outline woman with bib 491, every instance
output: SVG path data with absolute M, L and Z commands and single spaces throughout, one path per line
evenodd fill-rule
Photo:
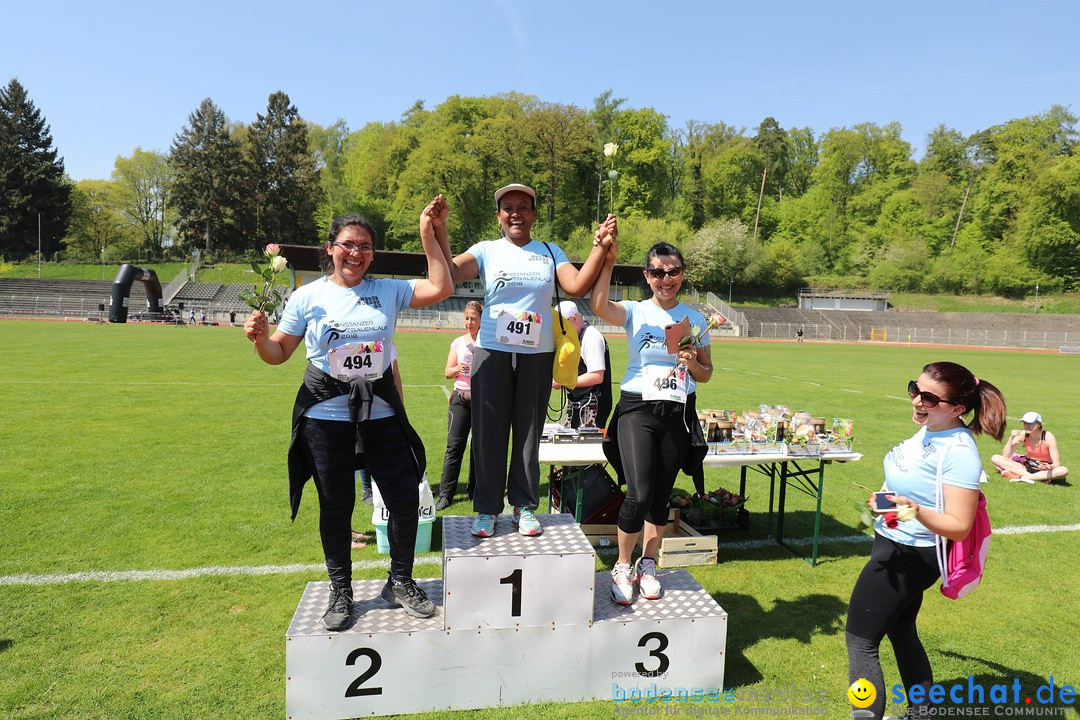
M 556 280 L 564 294 L 579 297 L 590 289 L 599 272 L 608 246 L 618 232 L 613 214 L 596 231 L 592 250 L 579 272 L 556 244 L 535 241 L 530 234 L 537 217 L 534 189 L 514 183 L 494 192 L 502 239 L 479 242 L 452 259 L 450 267 L 455 284 L 480 276 L 484 284 L 484 316 L 474 351 L 472 371 L 472 427 L 476 483 L 473 499 L 476 514 L 471 531 L 476 537 L 492 537 L 496 530 L 496 519 L 504 507 L 504 493 L 513 510 L 519 534 L 533 536 L 543 533 L 534 512 L 539 503 L 539 440 L 551 386 L 554 343 L 551 309 Z M 507 470 L 507 453 L 511 432 L 510 464 Z

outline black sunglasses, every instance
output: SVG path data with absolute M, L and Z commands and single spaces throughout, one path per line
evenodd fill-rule
M 957 403 L 943 399 L 932 393 L 927 391 L 921 391 L 918 387 L 916 380 L 910 380 L 907 387 L 909 396 L 913 399 L 919 396 L 923 405 L 931 408 L 943 403 L 955 405 Z
M 660 268 L 647 268 L 643 271 L 654 279 L 662 280 L 665 276 L 675 278 L 683 274 L 684 269 L 681 265 L 667 270 Z

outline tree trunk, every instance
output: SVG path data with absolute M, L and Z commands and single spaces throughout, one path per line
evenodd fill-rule
M 759 197 L 757 205 L 753 237 L 753 241 L 756 246 L 757 241 L 760 213 L 768 168 L 766 163 L 763 172 L 761 186 L 759 193 Z
M 950 248 L 954 247 L 965 208 L 971 187 L 973 183 L 973 178 L 969 180 L 969 181 L 965 191 L 958 217 L 950 244 Z

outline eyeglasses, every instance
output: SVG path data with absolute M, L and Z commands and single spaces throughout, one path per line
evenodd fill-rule
M 647 268 L 643 271 L 654 279 L 660 280 L 666 277 L 676 278 L 682 275 L 684 269 L 681 265 L 667 270 L 660 268 Z
M 357 245 L 347 242 L 332 241 L 330 245 L 340 247 L 348 253 L 358 252 L 365 254 L 374 252 L 374 246 L 366 244 L 362 245 Z
M 922 391 L 919 389 L 916 381 L 910 380 L 907 387 L 909 396 L 913 399 L 919 396 L 923 405 L 932 408 L 942 403 L 955 405 L 957 403 L 943 399 L 932 393 L 927 391 Z

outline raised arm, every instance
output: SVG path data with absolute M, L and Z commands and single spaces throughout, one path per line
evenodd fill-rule
M 570 263 L 565 263 L 557 268 L 558 280 L 561 288 L 566 294 L 576 297 L 583 297 L 595 284 L 604 264 L 609 245 L 615 243 L 617 236 L 617 221 L 615 215 L 609 215 L 605 221 L 599 226 L 594 236 L 593 246 L 580 271 Z
M 475 257 L 470 253 L 465 252 L 453 258 L 450 264 L 450 269 L 454 285 L 478 277 L 479 273 L 479 266 Z
M 1017 443 L 1022 443 L 1024 433 L 1023 431 L 1014 429 L 1010 433 L 1002 450 L 1001 454 L 1006 458 L 1010 458 L 1016 451 Z
M 617 258 L 617 245 L 613 240 L 609 245 L 600 272 L 592 289 L 590 300 L 590 306 L 593 312 L 607 323 L 620 326 L 626 323 L 626 312 L 622 305 L 611 301 L 609 297 L 610 292 L 611 276 Z
M 448 213 L 448 207 L 443 196 L 439 195 L 425 208 L 420 217 L 420 235 L 428 265 L 428 277 L 417 282 L 415 286 L 410 306 L 416 308 L 432 305 L 450 296 L 453 292 L 453 282 L 448 260 L 450 254 L 445 226 Z

